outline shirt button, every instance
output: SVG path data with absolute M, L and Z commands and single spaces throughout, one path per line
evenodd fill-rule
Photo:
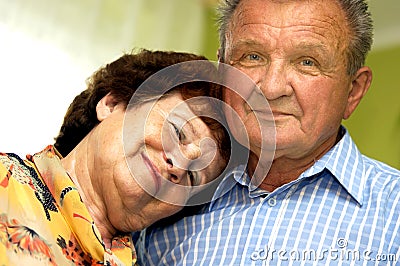
M 272 197 L 270 198 L 269 198 L 267 202 L 270 207 L 272 207 L 276 206 L 277 203 L 276 198 L 277 197 Z

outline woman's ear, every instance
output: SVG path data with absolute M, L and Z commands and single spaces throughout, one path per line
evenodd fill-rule
M 103 97 L 97 104 L 96 108 L 97 118 L 100 122 L 102 121 L 110 115 L 113 111 L 117 103 L 111 93 L 109 93 Z
M 351 86 L 351 88 L 349 92 L 347 105 L 344 114 L 343 118 L 348 119 L 354 111 L 360 102 L 361 100 L 367 92 L 371 84 L 372 78 L 372 72 L 370 68 L 366 66 L 365 66 L 361 68 L 360 68 L 354 76 Z

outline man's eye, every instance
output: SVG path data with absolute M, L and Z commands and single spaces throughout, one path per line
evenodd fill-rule
M 245 67 L 253 67 L 262 66 L 266 64 L 267 62 L 267 60 L 262 56 L 256 53 L 250 53 L 242 56 L 239 61 L 236 62 Z
M 245 57 L 249 60 L 253 60 L 257 61 L 261 60 L 261 57 L 259 55 L 255 54 L 250 54 Z
M 301 61 L 301 64 L 304 66 L 315 66 L 315 65 L 314 61 L 313 61 L 309 59 L 305 59 Z

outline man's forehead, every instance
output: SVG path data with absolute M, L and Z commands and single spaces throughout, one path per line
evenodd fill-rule
M 283 28 L 295 24 L 307 26 L 311 26 L 315 22 L 320 22 L 321 16 L 326 18 L 327 21 L 332 20 L 337 20 L 339 16 L 344 17 L 344 13 L 340 6 L 336 1 L 330 0 L 286 0 L 282 1 L 272 0 L 241 0 L 232 16 L 232 26 L 242 27 L 248 24 L 262 24 L 268 21 L 272 27 Z

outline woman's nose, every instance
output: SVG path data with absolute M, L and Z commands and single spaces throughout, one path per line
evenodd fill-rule
M 168 176 L 168 180 L 174 183 L 178 184 L 182 183 L 184 177 L 185 178 L 187 174 L 187 169 L 184 169 L 182 165 L 179 166 L 175 164 L 175 166 L 172 158 L 169 158 L 165 157 L 165 159 L 167 170 Z
M 194 160 L 198 159 L 201 155 L 201 151 L 200 147 L 193 143 L 186 145 L 183 149 L 182 147 L 183 154 L 186 158 L 188 160 Z
M 187 174 L 189 166 L 191 165 L 193 160 L 195 160 L 199 158 L 201 154 L 201 150 L 197 145 L 193 144 L 189 144 L 184 147 L 179 148 L 177 152 L 168 155 L 164 154 L 164 158 L 169 176 L 171 182 L 180 183 L 185 180 L 182 178 L 187 178 Z

